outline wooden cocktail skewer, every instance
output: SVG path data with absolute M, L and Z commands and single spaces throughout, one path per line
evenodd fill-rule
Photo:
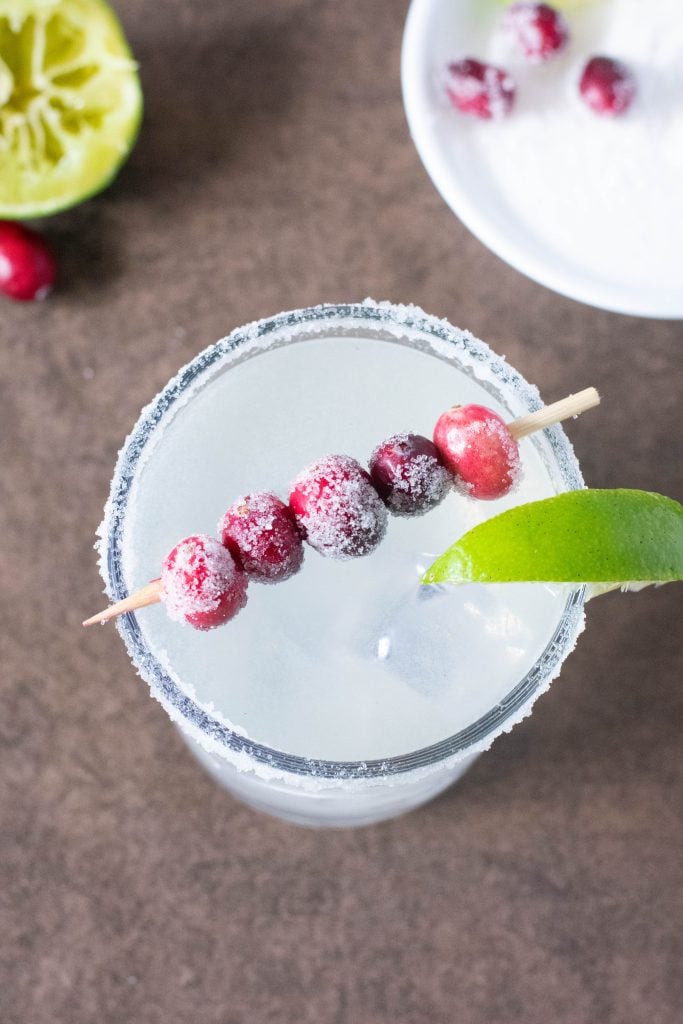
M 535 412 L 520 418 L 508 424 L 508 428 L 513 437 L 518 440 L 532 433 L 564 420 L 575 417 L 600 403 L 600 398 L 596 388 L 590 387 L 547 406 Z
M 564 420 L 575 417 L 600 403 L 600 398 L 596 388 L 590 387 L 509 423 L 508 428 L 512 436 L 518 440 L 532 433 Z M 82 626 L 88 626 L 98 623 L 103 623 L 122 614 L 133 611 L 160 602 L 162 598 L 162 587 L 160 579 L 156 579 L 126 598 L 110 606 L 101 612 L 85 620 Z
M 98 623 L 103 623 L 124 613 L 134 611 L 140 608 L 160 602 L 162 598 L 161 579 L 155 579 L 128 597 L 110 606 L 101 612 L 83 621 L 82 626 L 88 626 Z

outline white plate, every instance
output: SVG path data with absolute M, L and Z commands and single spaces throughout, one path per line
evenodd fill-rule
M 650 149 L 660 143 L 656 125 L 643 124 L 645 105 L 630 112 L 628 118 L 642 118 L 623 128 L 624 120 L 598 119 L 588 111 L 579 112 L 572 109 L 581 61 L 597 48 L 609 5 L 596 5 L 595 10 L 572 18 L 575 31 L 569 54 L 541 68 L 511 64 L 519 86 L 516 108 L 507 122 L 479 122 L 455 112 L 444 97 L 443 74 L 448 61 L 470 56 L 490 61 L 492 32 L 503 6 L 476 0 L 412 0 L 404 33 L 401 63 L 403 99 L 411 135 L 429 176 L 451 209 L 487 247 L 522 273 L 555 291 L 588 304 L 618 312 L 651 317 L 683 318 L 683 270 L 677 279 L 672 268 L 659 275 L 647 255 L 674 230 L 678 210 L 683 208 L 683 170 L 674 208 L 667 213 L 654 195 L 644 199 L 637 169 L 633 173 L 633 190 L 641 189 L 640 211 L 623 195 L 618 215 L 610 207 L 609 187 L 582 194 L 584 220 L 594 212 L 585 206 L 593 202 L 596 224 L 605 223 L 602 248 L 590 242 L 574 251 L 557 224 L 548 223 L 545 230 L 524 215 L 523 203 L 515 202 L 491 167 L 481 132 L 511 131 L 514 117 L 528 137 L 534 137 L 534 105 L 559 101 L 573 118 L 586 116 L 586 164 L 604 145 L 597 132 L 609 133 L 620 159 L 620 189 L 624 190 L 623 165 L 630 159 L 629 139 L 652 128 Z M 639 257 L 614 270 L 607 250 L 615 248 L 616 231 L 623 237 L 625 247 L 640 238 Z M 553 159 L 560 159 L 559 150 L 551 145 L 542 156 L 552 176 Z M 649 154 L 651 172 L 656 178 L 655 153 Z M 571 218 L 566 218 L 565 232 L 571 229 Z M 510 61 L 493 60 L 510 67 Z M 578 170 L 589 173 L 581 163 Z

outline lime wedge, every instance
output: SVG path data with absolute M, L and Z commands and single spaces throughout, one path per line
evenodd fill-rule
M 13 219 L 43 216 L 74 205 L 105 187 L 113 178 L 135 141 L 141 118 L 142 94 L 136 68 L 120 24 L 104 0 L 0 0 L 0 217 Z
M 518 506 L 493 517 L 473 528 L 436 560 L 423 577 L 423 583 L 493 583 L 541 581 L 548 582 L 587 583 L 589 596 L 619 587 L 637 589 L 649 584 L 683 580 L 683 505 L 663 495 L 635 490 L 599 490 L 585 489 Z

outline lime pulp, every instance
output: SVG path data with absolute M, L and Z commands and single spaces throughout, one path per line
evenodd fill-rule
M 132 148 L 138 131 L 142 109 L 142 92 L 135 64 L 119 22 L 105 0 L 0 0 L 0 217 L 14 219 L 44 216 L 73 205 L 104 188 L 112 179 Z

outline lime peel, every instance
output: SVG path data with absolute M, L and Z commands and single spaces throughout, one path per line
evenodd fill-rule
M 628 489 L 584 489 L 521 505 L 497 515 L 473 528 L 436 560 L 423 576 L 422 583 L 469 583 L 544 582 L 589 584 L 587 597 L 613 589 L 634 589 L 683 579 L 683 506 L 673 499 L 655 493 Z

